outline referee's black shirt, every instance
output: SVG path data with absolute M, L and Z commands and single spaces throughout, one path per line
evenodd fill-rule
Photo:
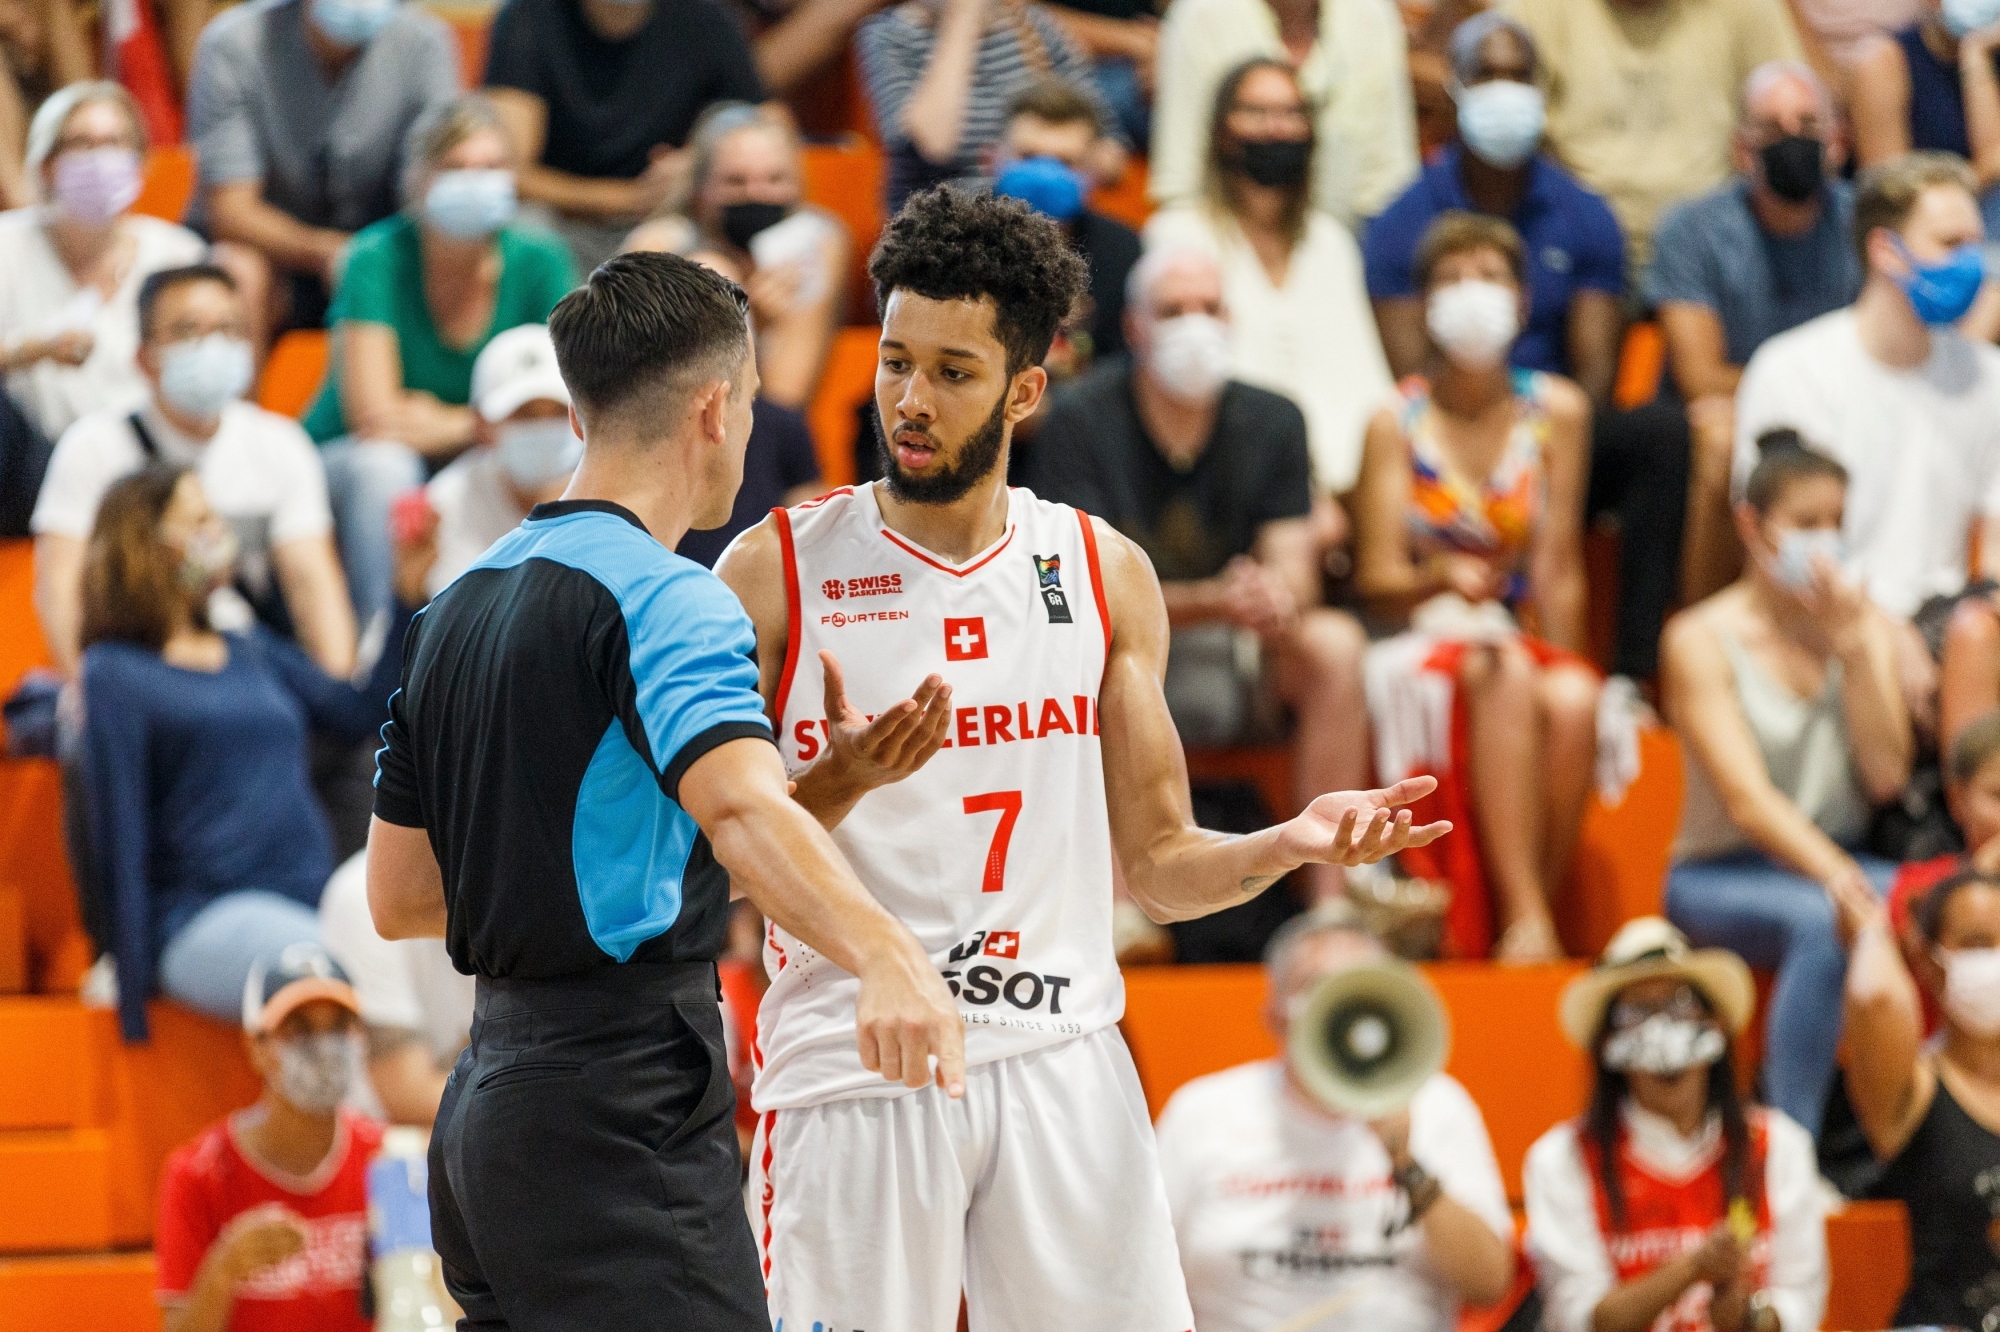
M 375 814 L 387 822 L 426 829 L 443 875 L 449 953 L 458 970 L 480 976 L 539 979 L 573 975 L 609 964 L 714 959 L 725 945 L 730 887 L 704 836 L 676 800 L 679 781 L 691 763 L 720 744 L 743 737 L 772 738 L 757 685 L 754 627 L 732 593 L 707 570 L 664 549 L 630 512 L 608 501 L 543 504 L 432 602 L 408 632 L 401 690 L 392 698 L 378 763 Z

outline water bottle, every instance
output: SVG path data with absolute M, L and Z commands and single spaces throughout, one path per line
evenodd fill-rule
M 396 1126 L 385 1131 L 382 1147 L 367 1171 L 367 1186 L 376 1332 L 425 1332 L 452 1327 L 456 1316 L 447 1313 L 441 1286 L 438 1259 L 432 1248 L 427 1189 L 426 1137 L 420 1129 Z

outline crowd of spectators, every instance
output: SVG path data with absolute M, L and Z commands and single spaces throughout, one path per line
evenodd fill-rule
M 1009 194 L 1059 222 L 1090 274 L 1050 353 L 1047 403 L 1015 432 L 1014 478 L 1133 537 L 1159 572 L 1172 632 L 1165 693 L 1190 747 L 1288 743 L 1294 797 L 1433 772 L 1452 847 L 1405 870 L 1447 884 L 1443 951 L 1520 963 L 1561 957 L 1557 912 L 1588 805 L 1653 705 L 1679 738 L 1687 790 L 1659 919 L 1629 926 L 1563 1016 L 1598 1068 L 1591 1104 L 1528 1158 L 1529 1246 L 1552 1329 L 1815 1327 L 1826 1285 L 1812 1139 L 1857 1124 L 1880 1189 L 1921 1216 L 1907 1320 L 1977 1323 L 2000 1305 L 1981 1176 L 2000 1156 L 2000 619 L 2000 295 L 1984 250 L 2000 185 L 2000 7 L 1985 0 L 1457 0 L 1418 12 L 1365 0 L 503 0 L 473 71 L 443 18 L 398 0 L 136 0 L 162 42 L 172 117 L 103 70 L 73 0 L 0 0 L 0 518 L 35 539 L 34 606 L 64 687 L 47 734 L 66 771 L 72 859 L 100 964 L 93 982 L 137 1042 L 154 994 L 248 1024 L 266 1100 L 176 1158 L 163 1207 L 203 1210 L 209 1230 L 162 1223 L 163 1280 L 184 1328 L 220 1326 L 241 1299 L 306 1299 L 352 1198 L 305 1225 L 298 1199 L 344 1188 L 370 1116 L 425 1126 L 470 1022 L 470 992 L 435 947 L 375 937 L 360 877 L 356 785 L 411 614 L 567 482 L 581 452 L 545 322 L 582 273 L 623 249 L 682 253 L 746 289 L 762 386 L 736 512 L 680 549 L 706 565 L 765 511 L 823 490 L 819 407 L 843 327 L 870 323 L 849 276 L 874 239 L 809 187 L 807 140 L 844 65 L 882 158 L 882 214 L 932 186 Z M 1188 1087 L 1161 1121 L 1162 1152 L 1203 1327 L 1261 1327 L 1330 1292 L 1258 1274 L 1380 1268 L 1368 1325 L 1436 1328 L 1513 1280 L 1506 1210 L 1476 1106 L 1440 1075 L 1394 1124 L 1316 1119 L 1271 1065 Z M 1373 952 L 1331 866 L 1291 886 L 1241 955 L 1272 945 L 1273 1031 L 1306 985 Z M 253 404 L 271 349 L 291 330 L 326 330 L 326 377 L 296 422 Z M 1336 1216 L 1230 1193 L 1306 1150 L 1343 1178 Z M 138 213 L 151 148 L 181 118 L 197 169 L 184 218 Z M 1756 1106 L 1740 1102 L 1726 1069 L 1751 1016 L 1744 962 L 1773 971 Z M 1591 531 L 1616 531 L 1616 578 L 1595 619 L 1585 573 Z M 293 1209 L 277 1220 L 242 1183 L 244 1161 Z M 335 1077 L 333 1050 L 354 1045 L 366 1078 Z

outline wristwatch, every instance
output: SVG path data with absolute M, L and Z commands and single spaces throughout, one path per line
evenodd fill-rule
M 1412 1159 L 1392 1171 L 1392 1179 L 1409 1199 L 1409 1220 L 1413 1225 L 1442 1197 L 1443 1191 L 1441 1183 L 1419 1163 Z

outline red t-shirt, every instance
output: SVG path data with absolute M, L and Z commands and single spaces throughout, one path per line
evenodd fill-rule
M 289 1177 L 251 1159 L 238 1142 L 232 1117 L 214 1125 L 170 1156 L 163 1174 L 155 1239 L 159 1301 L 168 1305 L 186 1300 L 202 1260 L 225 1225 L 243 1212 L 268 1203 L 280 1203 L 305 1220 L 311 1236 L 305 1251 L 253 1277 L 239 1288 L 230 1322 L 231 1332 L 367 1332 L 371 1324 L 361 1315 L 360 1294 L 368 1267 L 366 1170 L 382 1142 L 382 1125 L 342 1110 L 333 1148 L 311 1177 Z

